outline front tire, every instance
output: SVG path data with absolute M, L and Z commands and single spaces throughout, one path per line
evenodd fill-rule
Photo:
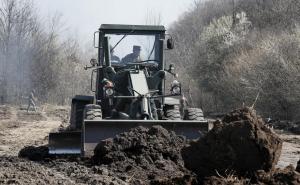
M 180 111 L 178 106 L 172 106 L 174 107 L 170 107 L 165 110 L 165 117 L 169 120 L 181 120 L 181 116 Z
M 184 119 L 186 120 L 190 120 L 203 121 L 204 119 L 204 117 L 202 109 L 198 108 L 187 108 L 185 111 Z
M 85 106 L 84 113 L 84 119 L 89 120 L 102 120 L 102 113 L 101 106 L 93 104 L 89 104 Z

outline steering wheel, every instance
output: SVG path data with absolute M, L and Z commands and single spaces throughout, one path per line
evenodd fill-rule
M 117 74 L 118 74 L 122 73 L 126 71 L 130 71 L 135 69 L 135 66 L 139 66 L 145 68 L 150 68 L 151 72 L 153 69 L 155 70 L 159 70 L 158 67 L 158 63 L 161 61 L 155 60 L 144 60 L 142 61 L 135 62 L 124 64 L 119 62 L 117 63 L 112 63 L 112 66 L 116 68 L 117 68 Z M 152 70 L 151 69 L 152 67 Z
M 137 66 L 147 67 L 151 67 L 158 68 L 158 63 L 161 61 L 155 60 L 142 60 L 144 61 L 140 61 L 132 63 L 128 63 L 127 65 L 131 66 L 135 66 L 139 65 Z

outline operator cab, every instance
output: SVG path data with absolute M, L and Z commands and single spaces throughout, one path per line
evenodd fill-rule
M 158 48 L 159 42 L 159 36 L 153 35 L 133 35 L 121 34 L 123 35 L 117 34 L 107 34 L 108 39 L 110 46 L 110 63 L 112 67 L 119 68 L 129 68 L 133 66 L 138 63 L 143 66 L 147 66 L 151 69 L 154 68 L 158 68 L 158 66 L 162 66 Z
M 102 24 L 99 30 L 99 55 L 98 57 L 100 66 L 111 66 L 118 70 L 118 69 L 131 68 L 136 65 L 149 67 L 149 69 L 163 70 L 163 55 L 165 34 L 165 30 L 164 26 L 131 25 L 118 25 Z M 168 49 L 170 44 L 169 39 L 166 45 Z

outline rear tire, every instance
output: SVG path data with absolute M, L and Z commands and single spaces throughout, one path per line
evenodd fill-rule
M 181 120 L 181 116 L 180 111 L 178 106 L 172 106 L 174 107 L 167 108 L 165 111 L 165 117 L 169 120 Z
M 185 114 L 184 119 L 187 120 L 195 120 L 200 121 L 204 120 L 204 117 L 202 109 L 198 108 L 188 108 L 185 110 Z
M 101 106 L 93 104 L 89 104 L 85 106 L 84 113 L 84 119 L 89 120 L 102 120 L 102 113 Z

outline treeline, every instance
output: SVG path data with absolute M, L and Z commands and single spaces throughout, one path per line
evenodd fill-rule
M 62 104 L 69 103 L 68 101 L 74 94 L 89 93 L 89 73 L 83 70 L 83 61 L 87 59 L 81 56 L 86 56 L 81 49 L 76 39 L 71 37 L 67 38 L 62 38 L 61 33 L 65 28 L 59 15 L 54 15 L 50 18 L 40 18 L 33 3 L 25 0 L 2 0 L 0 4 L 0 103 L 9 103 L 18 104 L 26 102 L 28 95 L 31 90 L 35 91 L 40 103 L 49 103 Z
M 179 75 L 183 78 L 186 95 L 192 94 L 194 104 L 200 106 L 207 112 L 224 112 L 243 105 L 254 106 L 263 116 L 281 119 L 300 120 L 300 12 L 300 0 L 211 0 L 209 1 L 199 1 L 192 10 L 183 15 L 169 30 L 175 39 L 176 43 L 176 49 L 168 55 L 168 60 L 176 64 Z

